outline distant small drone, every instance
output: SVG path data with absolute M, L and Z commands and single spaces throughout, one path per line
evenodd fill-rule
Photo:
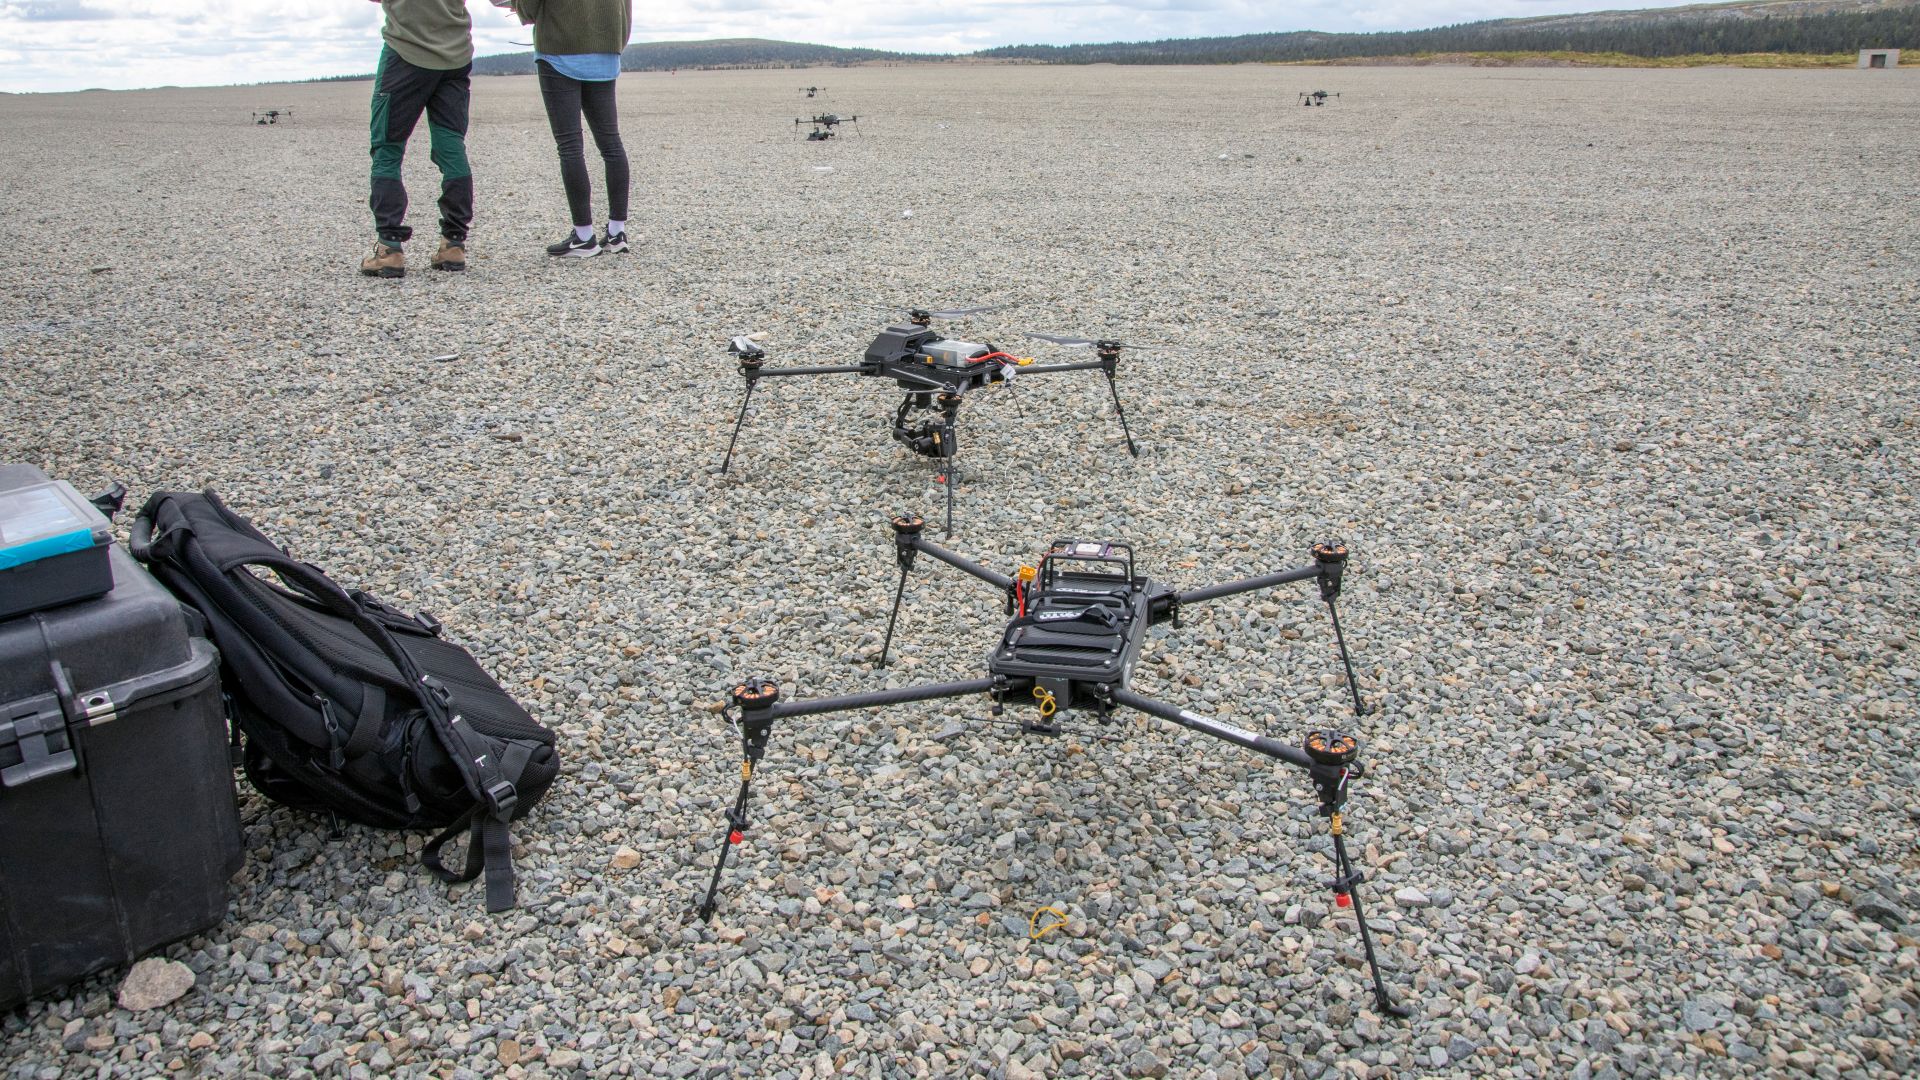
M 827 88 L 818 86 L 809 86 L 800 89 L 805 93 L 807 98 L 815 98 L 817 95 L 825 92 Z
M 277 124 L 282 116 L 290 120 L 293 115 L 293 110 L 289 107 L 283 108 L 271 108 L 253 111 L 253 123 L 261 126 Z
M 930 327 L 932 319 L 947 319 L 994 310 L 989 306 L 936 311 L 917 308 L 908 311 L 909 326 L 888 326 L 873 340 L 860 364 L 779 368 L 765 367 L 766 350 L 747 337 L 733 337 L 726 350 L 736 357 L 747 386 L 720 472 L 727 472 L 756 383 L 765 377 L 834 374 L 892 378 L 905 393 L 892 421 L 891 436 L 912 452 L 947 463 L 941 478 L 946 487 L 946 533 L 951 536 L 958 413 L 964 393 L 1009 381 L 1016 375 L 1089 370 L 1103 371 L 1130 455 L 1139 456 L 1116 391 L 1115 376 L 1122 349 L 1133 347 L 1118 341 L 1031 334 L 1026 336 L 1066 347 L 1093 347 L 1095 360 L 1042 365 L 1029 358 L 1016 357 L 987 344 L 945 339 Z M 933 411 L 937 415 L 914 425 L 908 418 L 915 411 Z
M 807 141 L 824 141 L 834 138 L 836 134 L 834 129 L 841 124 L 853 124 L 857 132 L 858 117 L 853 115 L 843 116 L 833 113 L 820 113 L 809 119 L 798 118 L 793 122 L 797 125 L 812 124 L 814 128 L 806 134 Z
M 699 916 L 710 921 L 729 849 L 744 841 L 752 780 L 777 720 L 939 699 L 988 694 L 994 722 L 1038 735 L 1061 735 L 1060 714 L 1074 709 L 1091 711 L 1102 726 L 1113 724 L 1116 709 L 1129 708 L 1305 770 L 1317 790 L 1319 814 L 1329 820 L 1335 876 L 1329 882 L 1337 908 L 1353 910 L 1379 1009 L 1395 1016 L 1409 1015 L 1387 995 L 1358 892 L 1365 875 L 1353 867 L 1345 844 L 1342 812 L 1350 782 L 1364 776 L 1358 739 L 1338 730 L 1310 730 L 1298 746 L 1137 693 L 1128 688 L 1150 626 L 1168 622 L 1178 627 L 1183 609 L 1204 601 L 1311 580 L 1328 608 L 1356 719 L 1365 713 L 1336 608 L 1348 552 L 1340 543 L 1314 544 L 1309 565 L 1183 592 L 1135 573 L 1131 545 L 1106 541 L 1055 540 L 1036 562 L 1011 578 L 924 539 L 922 519 L 906 515 L 892 519 L 899 581 L 880 660 L 884 666 L 910 570 L 922 552 L 998 589 L 1010 620 L 986 658 L 986 678 L 875 691 L 835 698 L 782 702 L 777 684 L 755 677 L 733 687 L 724 713 L 742 740 L 742 778 Z M 1008 704 L 1033 708 L 1038 719 L 1002 720 Z
M 1323 90 L 1317 90 L 1310 92 L 1300 92 L 1299 99 L 1301 104 L 1308 107 L 1319 106 L 1324 106 L 1328 97 L 1339 97 L 1338 92 L 1331 94 Z

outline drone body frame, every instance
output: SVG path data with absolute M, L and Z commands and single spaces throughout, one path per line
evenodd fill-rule
M 783 701 L 777 684 L 757 677 L 733 688 L 725 711 L 741 737 L 742 777 L 699 916 L 711 921 L 729 849 L 745 840 L 752 781 L 777 721 L 788 718 L 983 694 L 990 696 L 996 723 L 1009 704 L 1033 707 L 1040 719 L 1006 722 L 1026 733 L 1058 736 L 1063 730 L 1056 717 L 1067 710 L 1092 710 L 1104 726 L 1123 706 L 1304 770 L 1315 786 L 1320 815 L 1329 819 L 1336 876 L 1329 881 L 1338 907 L 1354 911 L 1378 1008 L 1394 1016 L 1409 1015 L 1387 995 L 1357 887 L 1366 879 L 1347 855 L 1343 814 L 1350 782 L 1364 775 L 1357 738 L 1339 731 L 1311 730 L 1299 746 L 1139 694 L 1129 684 L 1149 626 L 1179 621 L 1184 606 L 1241 593 L 1312 580 L 1329 611 L 1356 718 L 1366 715 L 1336 610 L 1348 551 L 1339 544 L 1314 544 L 1311 563 L 1297 568 L 1183 592 L 1134 573 L 1131 545 L 1105 541 L 1056 540 L 1035 566 L 1009 577 L 925 539 L 922 519 L 910 516 L 892 519 L 899 581 L 879 662 L 885 665 L 909 574 L 921 553 L 959 569 L 1000 591 L 1009 620 L 998 644 L 987 656 L 987 678 L 892 689 L 822 699 Z
M 1022 375 L 1097 370 L 1104 374 L 1130 456 L 1140 456 L 1117 392 L 1116 373 L 1124 343 L 1109 340 L 1091 341 L 1034 335 L 1056 343 L 1092 345 L 1096 358 L 1089 361 L 1041 364 L 1000 351 L 991 345 L 946 339 L 931 327 L 932 318 L 974 313 L 987 308 L 943 313 L 916 308 L 909 311 L 908 325 L 888 325 L 872 341 L 859 364 L 780 368 L 766 365 L 766 350 L 745 336 L 732 338 L 727 351 L 735 356 L 746 387 L 720 471 L 727 474 L 756 385 L 763 378 L 839 374 L 892 379 L 904 395 L 891 423 L 891 438 L 912 452 L 947 464 L 941 480 L 946 489 L 946 535 L 952 536 L 955 460 L 959 450 L 957 420 L 964 395 Z M 914 414 L 928 412 L 928 418 L 913 424 Z

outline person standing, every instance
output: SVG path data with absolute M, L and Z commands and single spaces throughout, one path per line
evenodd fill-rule
M 363 275 L 395 279 L 405 275 L 404 245 L 413 233 L 405 222 L 408 198 L 400 176 L 405 147 L 423 111 L 428 118 L 431 158 L 443 177 L 439 203 L 441 244 L 429 263 L 434 269 L 459 272 L 466 268 L 465 248 L 473 214 L 473 184 L 465 143 L 469 117 L 472 32 L 465 0 L 375 0 L 384 8 L 383 46 L 375 76 L 370 119 L 371 193 L 369 201 L 378 234 L 373 254 L 360 264 Z
M 543 99 L 560 160 L 562 180 L 571 216 L 572 232 L 546 249 L 551 256 L 578 258 L 596 256 L 603 250 L 623 253 L 629 250 L 626 233 L 630 180 L 629 163 L 618 129 L 616 86 L 623 52 L 631 36 L 632 0 L 513 0 L 513 9 L 523 22 L 533 26 L 536 64 Z M 593 225 L 591 190 L 580 125 L 583 114 L 604 163 L 608 217 L 604 237 L 596 237 Z

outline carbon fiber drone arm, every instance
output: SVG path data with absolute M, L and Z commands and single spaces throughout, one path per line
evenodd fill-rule
M 775 700 L 761 707 L 742 706 L 742 718 L 764 723 L 792 717 L 816 715 L 987 693 L 993 688 L 995 679 L 978 679 L 891 689 L 827 698 L 786 701 Z
M 925 553 L 1003 591 L 1012 589 L 1013 579 L 945 548 L 915 533 L 912 542 L 913 546 Z
M 1010 598 L 1013 590 L 1013 579 L 964 557 L 926 539 L 923 534 L 924 520 L 917 515 L 901 515 L 890 520 L 896 546 L 896 558 L 900 574 L 878 665 L 885 667 L 903 598 L 907 577 L 919 554 L 923 552 L 999 589 Z
M 1165 702 L 1150 698 L 1127 689 L 1117 688 L 1112 691 L 1113 702 L 1175 724 L 1222 740 L 1302 768 L 1312 768 L 1315 763 L 1304 750 L 1230 724 L 1198 715 Z
M 762 377 L 837 374 L 865 374 L 870 373 L 864 365 L 834 365 L 773 368 L 761 366 L 749 369 L 744 363 L 741 369 L 743 374 L 749 381 Z
M 1106 361 L 1096 360 L 1079 362 L 1051 364 L 1033 364 L 1018 368 L 1018 374 L 1022 376 L 1040 373 L 1097 370 L 1106 367 Z
M 990 692 L 997 682 L 990 678 L 888 690 L 805 701 L 781 702 L 778 685 L 769 680 L 754 678 L 733 687 L 729 695 L 731 719 L 737 712 L 735 723 L 741 737 L 743 756 L 740 786 L 735 801 L 726 816 L 726 831 L 718 849 L 708 891 L 696 911 L 703 922 L 711 919 L 717 908 L 718 891 L 730 849 L 743 842 L 750 823 L 748 814 L 753 780 L 777 719 L 885 706 Z

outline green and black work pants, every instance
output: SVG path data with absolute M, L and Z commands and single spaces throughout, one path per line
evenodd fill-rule
M 370 129 L 372 168 L 370 205 L 380 241 L 396 247 L 411 238 L 412 230 L 405 222 L 408 198 L 400 173 L 406 144 L 423 110 L 429 123 L 431 158 L 441 172 L 440 232 L 449 242 L 464 245 L 473 214 L 473 186 L 465 142 L 469 116 L 471 64 L 448 71 L 413 66 L 388 46 L 382 49 L 372 101 Z

